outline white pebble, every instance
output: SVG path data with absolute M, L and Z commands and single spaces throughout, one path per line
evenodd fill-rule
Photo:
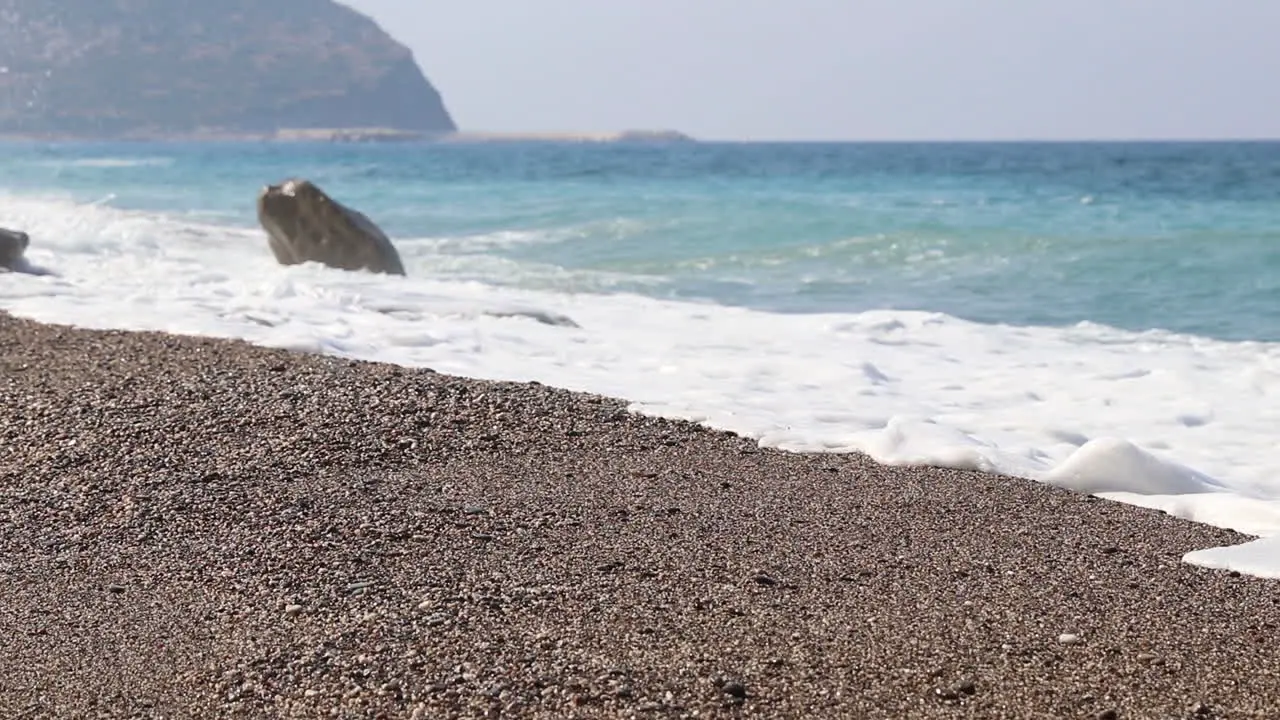
M 1069 633 L 1065 633 L 1058 636 L 1058 641 L 1062 644 L 1074 645 L 1082 642 L 1082 638 L 1078 635 Z

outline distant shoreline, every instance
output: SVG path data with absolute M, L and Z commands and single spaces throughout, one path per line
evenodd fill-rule
M 748 139 L 714 138 L 710 139 L 696 138 L 675 130 L 565 131 L 502 132 L 470 131 L 435 133 L 376 128 L 352 128 L 348 129 L 288 129 L 267 133 L 200 131 L 187 133 L 141 132 L 119 135 L 89 135 L 54 133 L 0 133 L 0 143 L 250 143 L 415 144 L 497 144 L 510 143 L 649 144 L 849 144 L 872 145 L 1227 145 L 1280 144 L 1280 137 L 1236 138 L 1046 138 L 1012 138 L 998 139 L 966 138 L 950 139 L 928 138 L 800 138 L 752 138 Z
M 264 133 L 201 131 L 186 133 L 142 132 L 113 136 L 96 136 L 49 133 L 0 133 L 0 142 L 319 142 L 360 144 L 421 142 L 448 144 L 539 142 L 585 143 L 674 143 L 697 142 L 694 138 L 674 130 L 630 130 L 607 132 L 475 132 L 469 131 L 437 133 L 398 130 L 387 128 L 335 128 L 331 129 L 286 129 Z

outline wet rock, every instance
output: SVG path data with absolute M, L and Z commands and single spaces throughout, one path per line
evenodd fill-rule
M 13 271 L 21 269 L 24 263 L 23 255 L 29 244 L 29 237 L 27 233 L 0 228 L 0 269 Z
M 278 185 L 269 185 L 260 192 L 257 203 L 259 221 L 268 234 L 269 245 L 278 262 L 284 266 L 316 261 L 336 269 L 403 275 L 405 271 L 397 251 L 387 236 L 363 214 L 332 199 L 313 183 L 300 179 L 290 179 Z

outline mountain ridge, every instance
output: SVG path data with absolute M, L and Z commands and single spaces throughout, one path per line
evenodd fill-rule
M 247 0 L 224 0 L 216 5 L 198 0 L 0 0 L 0 136 L 74 138 L 269 137 L 284 131 L 323 128 L 379 128 L 425 135 L 453 133 L 457 128 L 438 91 L 421 71 L 412 53 L 367 16 L 334 0 L 278 0 L 270 4 Z

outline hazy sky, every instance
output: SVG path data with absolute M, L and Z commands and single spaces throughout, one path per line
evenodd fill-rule
M 985 139 L 1280 137 L 1280 0 L 348 0 L 409 46 L 463 129 L 491 131 L 677 129 L 703 139 Z

